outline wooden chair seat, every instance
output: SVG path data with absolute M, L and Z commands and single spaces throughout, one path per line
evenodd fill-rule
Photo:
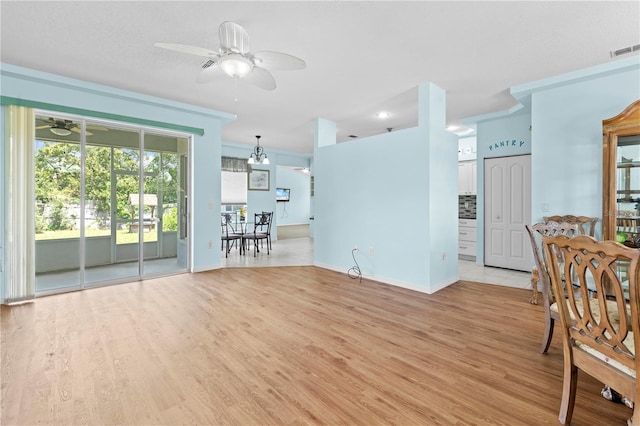
M 615 301 L 608 300 L 606 301 L 607 307 L 607 313 L 609 316 L 609 320 L 614 324 L 619 324 L 620 322 L 619 312 L 617 310 Z M 590 311 L 596 321 L 601 321 L 601 313 L 599 305 L 599 300 L 596 298 L 589 298 Z M 576 299 L 576 310 L 584 316 L 584 299 Z M 558 316 L 559 314 L 559 309 L 556 301 L 550 305 L 550 310 Z M 572 309 L 569 309 L 572 320 L 576 320 Z M 627 319 L 630 320 L 630 313 L 627 311 Z
M 576 342 L 576 346 L 614 368 L 621 371 L 635 379 L 636 377 L 636 370 L 625 365 L 618 361 L 607 356 L 590 345 L 585 344 L 580 342 Z M 629 348 L 631 353 L 635 358 L 635 341 L 633 332 L 629 332 L 626 338 L 622 342 L 625 347 Z

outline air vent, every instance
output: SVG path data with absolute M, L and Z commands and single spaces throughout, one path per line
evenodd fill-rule
M 610 54 L 612 58 L 634 52 L 640 51 L 640 44 L 636 44 L 636 45 L 631 46 L 616 50 L 617 51 L 611 51 Z
M 202 70 L 210 67 L 216 63 L 215 60 L 210 59 L 206 61 L 201 65 Z

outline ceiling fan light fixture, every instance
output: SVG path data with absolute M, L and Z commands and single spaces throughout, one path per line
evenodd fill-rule
M 251 71 L 253 67 L 253 63 L 249 59 L 245 57 L 240 54 L 232 53 L 225 56 L 219 60 L 219 65 L 222 70 L 228 75 L 234 78 L 243 78 Z
M 60 136 L 67 136 L 71 134 L 71 131 L 65 128 L 53 127 L 49 130 L 54 134 Z

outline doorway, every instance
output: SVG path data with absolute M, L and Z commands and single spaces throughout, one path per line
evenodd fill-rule
M 42 295 L 187 271 L 189 253 L 187 240 L 189 171 L 188 166 L 190 136 L 115 123 L 99 122 L 76 116 L 66 116 L 44 111 L 36 111 L 35 163 L 34 178 L 36 190 L 35 246 L 36 294 Z
M 484 193 L 485 199 L 484 224 L 485 228 L 484 257 L 485 265 L 523 271 L 530 271 L 532 263 L 531 253 L 526 233 L 525 227 L 531 220 L 531 156 L 527 155 L 484 159 Z

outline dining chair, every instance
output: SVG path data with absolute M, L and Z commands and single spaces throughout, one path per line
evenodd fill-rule
M 243 235 L 239 233 L 236 233 L 231 224 L 230 215 L 224 215 L 223 213 L 221 222 L 222 228 L 221 241 L 223 249 L 226 241 L 225 257 L 227 258 L 232 246 L 236 243 L 240 245 L 240 252 L 242 255 L 244 246 L 242 239 Z
M 259 250 L 258 245 L 258 241 L 263 242 L 261 241 L 267 240 L 267 254 L 269 254 L 270 247 L 269 246 L 268 235 L 268 231 L 270 220 L 271 215 L 268 213 L 254 213 L 254 227 L 253 232 L 247 232 L 242 236 L 243 240 L 243 247 L 245 244 L 245 242 L 253 241 L 254 247 L 254 258 Z
M 562 235 L 551 237 L 543 237 L 543 253 L 549 269 L 550 284 L 556 300 L 567 300 L 558 304 L 559 320 L 561 326 L 564 363 L 563 385 L 559 416 L 561 424 L 569 424 L 574 410 L 579 370 L 610 386 L 635 403 L 640 396 L 636 380 L 638 369 L 636 354 L 640 348 L 640 339 L 633 338 L 640 333 L 640 251 L 613 241 L 597 241 L 593 237 L 579 235 L 572 238 Z M 629 424 L 640 426 L 640 411 L 634 409 Z
M 579 234 L 584 235 L 588 235 L 595 238 L 595 226 L 599 219 L 598 217 L 581 216 L 567 215 L 555 215 L 553 216 L 547 216 L 543 217 L 544 222 L 552 221 L 559 222 L 563 222 L 574 223 L 578 225 L 579 230 Z
M 271 235 L 271 231 L 273 219 L 273 212 L 267 212 L 263 211 L 262 214 L 268 214 L 269 216 L 268 220 L 269 220 L 266 233 L 267 233 L 267 242 L 269 245 L 269 247 L 272 251 Z
M 557 215 L 553 216 L 547 216 L 543 217 L 544 223 L 552 222 L 576 224 L 578 228 L 578 234 L 585 235 L 595 236 L 595 224 L 599 221 L 597 217 L 566 215 Z M 533 295 L 530 299 L 530 304 L 537 304 L 538 302 L 539 294 L 537 284 L 539 281 L 539 277 L 536 265 L 533 266 L 531 279 Z
M 545 316 L 544 330 L 540 352 L 543 354 L 547 353 L 549 347 L 553 336 L 555 321 L 559 320 L 557 306 L 552 292 L 549 286 L 548 267 L 545 262 L 542 253 L 542 237 L 561 235 L 573 236 L 579 232 L 577 223 L 574 223 L 550 221 L 546 223 L 539 223 L 525 226 L 530 239 L 535 265 L 532 271 L 531 285 L 537 291 L 538 281 L 541 285 L 541 289 Z

